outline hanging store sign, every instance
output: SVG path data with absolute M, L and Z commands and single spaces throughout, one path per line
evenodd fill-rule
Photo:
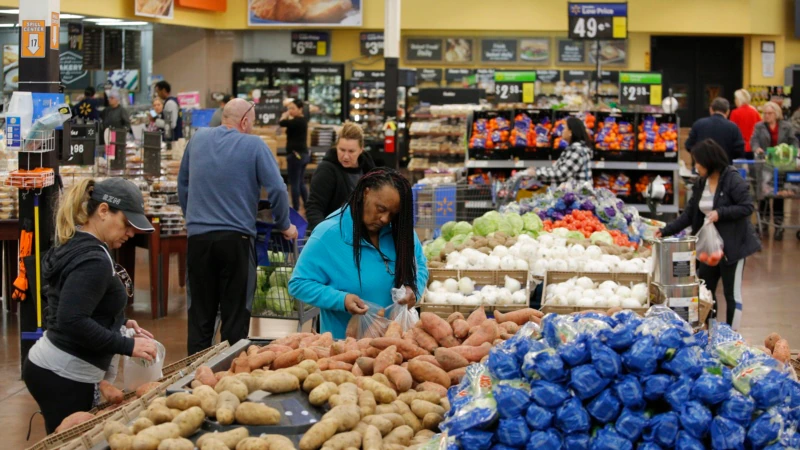
M 95 153 L 97 142 L 97 124 L 70 124 L 67 145 L 63 147 L 61 158 L 61 165 L 94 165 L 95 159 Z
M 367 80 L 372 81 L 383 81 L 385 78 L 385 71 L 372 71 L 356 70 L 351 71 L 351 79 L 354 80 L 363 81 Z
M 576 82 L 589 81 L 592 77 L 592 71 L 576 70 L 567 70 L 569 71 L 564 71 L 563 75 L 564 81 L 568 83 L 572 82 Z
M 577 40 L 618 39 L 627 39 L 627 3 L 568 3 L 568 12 L 569 38 Z
M 123 30 L 119 29 L 104 29 L 103 51 L 104 55 L 103 62 L 103 69 L 107 71 L 122 69 L 123 53 Z
M 102 50 L 103 42 L 103 30 L 101 27 L 85 26 L 83 32 L 83 65 L 86 70 L 102 70 L 103 66 L 103 54 Z
M 281 115 L 282 109 L 283 92 L 278 89 L 274 89 L 270 90 L 263 90 L 259 103 L 255 105 L 256 125 L 273 125 L 277 123 Z
M 63 45 L 59 55 L 60 77 L 61 82 L 70 90 L 83 89 L 89 85 L 89 79 L 88 72 L 83 67 L 83 57 L 80 51 L 69 50 L 67 45 Z
M 435 69 L 427 68 L 416 69 L 417 84 L 427 83 L 431 83 L 440 84 L 442 80 L 443 74 L 443 70 L 439 68 Z
M 293 32 L 291 35 L 291 54 L 302 56 L 328 56 L 330 51 L 330 34 L 327 32 Z
M 517 62 L 517 47 L 518 41 L 514 39 L 483 39 L 481 42 L 481 62 Z
M 443 43 L 442 39 L 419 38 L 408 38 L 406 41 L 406 61 L 441 61 L 443 53 Z
M 657 106 L 661 105 L 662 99 L 662 77 L 661 73 L 651 72 L 621 72 L 619 75 L 620 105 L 650 105 Z
M 534 100 L 534 86 L 537 75 L 535 71 L 502 71 L 500 72 L 495 72 L 495 98 L 498 103 L 532 103 Z
M 561 80 L 561 71 L 557 70 L 536 70 L 536 77 L 537 81 L 544 83 L 554 83 Z
M 360 52 L 362 56 L 374 56 L 383 55 L 384 47 L 384 32 L 362 32 L 360 35 Z
M 558 62 L 564 64 L 581 64 L 585 63 L 585 44 L 581 41 L 566 39 L 558 39 Z
M 47 44 L 45 40 L 45 20 L 23 20 L 21 27 L 21 58 L 45 58 L 45 49 Z
M 141 32 L 134 30 L 125 30 L 124 35 L 124 68 L 129 69 L 138 69 L 141 65 Z
M 446 83 L 467 83 L 467 78 L 474 74 L 474 71 L 471 69 L 446 69 L 445 74 L 445 79 Z

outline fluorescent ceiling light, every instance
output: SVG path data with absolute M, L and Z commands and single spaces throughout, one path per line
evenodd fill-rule
M 84 19 L 84 21 L 100 23 L 101 22 L 122 22 L 122 20 L 121 19 L 111 18 L 90 18 L 88 19 Z
M 81 15 L 71 14 L 65 13 L 60 15 L 60 19 L 81 19 L 85 17 L 86 16 Z
M 0 27 L 13 27 L 17 26 L 17 24 L 11 23 L 2 23 L 1 25 L 0 23 Z
M 102 26 L 142 26 L 150 24 L 148 22 L 140 21 L 134 21 L 132 22 L 98 22 L 97 25 Z
M 0 14 L 19 14 L 19 9 L 2 9 L 1 11 L 0 9 Z

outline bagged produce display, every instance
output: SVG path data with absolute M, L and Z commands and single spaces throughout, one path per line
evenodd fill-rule
M 698 232 L 697 237 L 696 249 L 698 260 L 710 266 L 714 266 L 718 265 L 724 255 L 723 250 L 724 243 L 714 223 L 706 220 Z

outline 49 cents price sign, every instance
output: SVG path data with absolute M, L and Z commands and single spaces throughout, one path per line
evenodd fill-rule
M 495 85 L 495 96 L 497 103 L 533 103 L 534 99 L 534 86 L 536 79 L 536 71 L 496 71 L 494 75 Z
M 627 39 L 627 3 L 568 3 L 569 39 L 578 40 L 600 40 Z
M 661 105 L 662 99 L 662 77 L 661 73 L 651 72 L 621 72 L 619 76 L 620 82 L 620 105 L 650 105 L 657 106 Z

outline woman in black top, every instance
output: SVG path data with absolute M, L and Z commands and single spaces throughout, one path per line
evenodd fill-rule
M 65 417 L 79 411 L 89 411 L 93 406 L 95 385 L 109 378 L 108 373 L 116 372 L 110 366 L 114 356 L 119 354 L 153 360 L 157 351 L 152 334 L 140 328 L 135 320 L 126 320 L 124 310 L 133 292 L 132 280 L 123 269 L 115 264 L 110 253 L 134 235 L 135 229 L 152 233 L 153 227 L 145 216 L 141 192 L 132 182 L 118 178 L 112 178 L 99 182 L 84 180 L 74 185 L 62 195 L 56 215 L 56 245 L 47 252 L 42 261 L 42 275 L 47 284 L 47 304 L 46 331 L 31 349 L 23 368 L 22 376 L 29 391 L 41 408 L 48 434 L 53 432 Z M 123 328 L 133 329 L 134 337 L 127 337 L 120 333 Z
M 300 198 L 302 198 L 304 206 L 308 200 L 308 191 L 304 181 L 305 170 L 310 158 L 307 146 L 307 135 L 308 125 L 307 120 L 303 115 L 303 101 L 299 99 L 293 99 L 287 106 L 287 110 L 281 117 L 279 125 L 286 128 L 287 144 L 286 143 L 288 176 L 291 188 L 293 209 L 300 211 Z
M 694 146 L 692 150 L 696 170 L 701 177 L 695 185 L 691 199 L 681 216 L 656 233 L 656 237 L 673 235 L 690 226 L 692 234 L 696 234 L 706 221 L 713 223 L 723 240 L 724 256 L 717 266 L 711 266 L 698 262 L 698 276 L 704 280 L 716 303 L 716 290 L 718 282 L 722 279 L 726 305 L 726 321 L 735 330 L 739 328 L 742 310 L 741 286 L 745 259 L 760 249 L 760 245 L 749 219 L 754 211 L 754 205 L 748 182 L 743 179 L 735 167 L 730 166 L 725 151 L 711 139 L 707 139 Z
M 373 160 L 368 154 L 363 151 L 364 141 L 363 131 L 359 125 L 351 122 L 346 122 L 339 134 L 335 148 L 329 150 L 315 171 L 311 181 L 310 195 L 306 208 L 306 216 L 309 223 L 308 227 L 309 233 L 329 215 L 340 208 L 347 200 L 361 176 L 375 167 Z

